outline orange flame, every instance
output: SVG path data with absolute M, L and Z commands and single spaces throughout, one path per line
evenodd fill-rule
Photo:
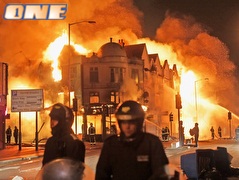
M 52 76 L 56 82 L 61 80 L 62 78 L 61 70 L 59 66 L 59 62 L 58 59 L 62 50 L 65 45 L 68 45 L 68 38 L 69 38 L 65 32 L 63 32 L 62 35 L 57 38 L 52 42 L 49 45 L 43 54 L 44 54 L 44 59 L 52 62 L 52 66 L 53 70 L 52 72 Z M 69 43 L 74 47 L 75 51 L 79 53 L 80 54 L 85 54 L 89 53 L 89 50 L 78 44 L 76 44 L 72 41 Z
M 189 138 L 193 137 L 189 134 L 189 130 L 194 127 L 194 123 L 197 121 L 199 123 L 200 133 L 199 139 L 207 139 L 211 138 L 210 129 L 213 125 L 216 133 L 219 125 L 223 128 L 222 132 L 224 137 L 229 134 L 229 130 L 226 117 L 228 110 L 224 108 L 217 104 L 216 100 L 210 97 L 205 93 L 207 88 L 206 83 L 209 83 L 211 81 L 198 81 L 202 78 L 207 78 L 205 77 L 200 77 L 192 71 L 187 69 L 178 59 L 179 58 L 177 54 L 170 45 L 160 43 L 153 41 L 148 38 L 142 38 L 144 39 L 139 39 L 135 42 L 136 44 L 145 43 L 149 54 L 154 53 L 158 53 L 161 64 L 167 59 L 170 66 L 176 63 L 178 71 L 181 77 L 180 94 L 182 99 L 182 104 L 183 108 L 181 109 L 180 118 L 183 122 L 184 132 L 185 138 Z M 197 82 L 197 87 L 195 87 L 195 81 L 199 82 Z M 197 89 L 197 92 L 194 90 Z
M 52 61 L 52 66 L 53 70 L 52 74 L 55 81 L 60 81 L 62 79 L 61 70 L 59 68 L 58 58 L 63 48 L 67 43 L 67 35 L 68 34 L 64 33 L 59 37 L 57 38 L 51 43 L 50 43 L 48 47 L 44 53 L 44 59 Z

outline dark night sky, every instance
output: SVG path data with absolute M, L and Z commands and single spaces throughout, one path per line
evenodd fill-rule
M 144 36 L 153 38 L 157 29 L 165 18 L 165 13 L 168 11 L 172 13 L 177 13 L 185 15 L 189 15 L 195 18 L 197 22 L 202 24 L 207 27 L 211 35 L 219 38 L 222 42 L 226 44 L 230 51 L 230 58 L 234 61 L 237 66 L 239 66 L 239 0 L 134 0 L 135 4 L 144 14 L 143 26 L 144 32 Z

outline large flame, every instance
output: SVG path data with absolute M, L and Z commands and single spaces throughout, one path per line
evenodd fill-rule
M 214 102 L 212 102 L 206 97 L 204 95 L 202 85 L 203 87 L 204 82 L 199 82 L 198 80 L 202 78 L 191 70 L 187 70 L 187 68 L 182 65 L 178 59 L 177 54 L 173 50 L 171 46 L 155 42 L 147 38 L 138 39 L 134 42 L 130 42 L 133 44 L 146 43 L 148 53 L 158 53 L 161 63 L 167 59 L 170 66 L 176 63 L 177 68 L 180 72 L 181 80 L 180 92 L 182 99 L 183 107 L 181 115 L 182 121 L 183 119 L 184 133 L 186 138 L 190 138 L 189 131 L 194 125 L 196 121 L 199 123 L 200 129 L 201 139 L 210 137 L 209 128 L 214 125 L 211 120 L 212 116 L 219 112 L 222 108 Z M 50 43 L 48 47 L 44 53 L 44 59 L 51 60 L 52 62 L 53 71 L 52 74 L 55 81 L 60 81 L 62 77 L 60 68 L 59 67 L 59 56 L 63 48 L 67 43 L 68 38 L 66 33 L 63 34 Z M 82 46 L 71 41 L 71 47 L 72 45 L 77 53 L 81 54 L 86 54 L 91 52 Z M 226 113 L 226 109 L 222 110 L 219 114 Z M 216 115 L 221 118 L 224 115 L 220 115 Z M 197 88 L 195 84 L 197 80 Z M 215 129 L 217 128 L 215 124 Z M 196 110 L 196 106 L 198 107 Z M 195 88 L 197 91 L 196 93 Z
M 53 78 L 56 82 L 61 80 L 62 79 L 62 75 L 59 63 L 59 57 L 62 50 L 65 45 L 68 45 L 68 38 L 69 38 L 65 32 L 63 32 L 61 36 L 57 37 L 53 42 L 52 41 L 44 52 L 44 59 L 52 62 L 52 69 L 53 67 L 52 76 Z M 80 54 L 85 54 L 89 53 L 89 50 L 88 50 L 81 45 L 77 44 L 73 41 L 71 39 L 70 45 L 74 47 L 75 51 L 79 53 Z
M 170 66 L 176 63 L 181 78 L 180 93 L 182 100 L 182 107 L 180 116 L 183 122 L 185 138 L 191 138 L 191 135 L 189 134 L 189 130 L 194 127 L 195 122 L 199 122 L 200 134 L 200 139 L 206 139 L 210 138 L 210 130 L 211 126 L 214 126 L 215 134 L 217 134 L 217 129 L 220 125 L 223 129 L 223 135 L 224 137 L 229 135 L 229 128 L 227 124 L 227 115 L 228 109 L 224 108 L 217 104 L 216 100 L 210 98 L 206 92 L 210 79 L 207 77 L 203 77 L 199 74 L 196 74 L 193 70 L 189 70 L 178 60 L 178 56 L 170 45 L 166 44 L 159 43 L 151 40 L 147 38 L 139 39 L 133 43 L 145 43 L 147 47 L 148 53 L 158 53 L 161 64 L 164 60 L 168 60 Z M 238 119 L 238 117 L 235 118 Z
M 237 111 L 238 98 L 238 89 L 233 86 L 237 83 L 232 75 L 234 71 L 234 66 L 228 57 L 228 50 L 223 42 L 216 37 L 211 36 L 208 31 L 191 17 L 183 16 L 177 17 L 168 11 L 163 22 L 158 21 L 154 24 L 160 24 L 155 35 L 154 41 L 147 38 L 141 39 L 143 32 L 140 22 L 142 22 L 143 14 L 133 5 L 133 1 L 122 2 L 109 0 L 105 2 L 82 0 L 69 3 L 69 10 L 67 14 L 67 22 L 73 22 L 82 18 L 91 18 L 96 20 L 97 24 L 88 28 L 88 24 L 75 32 L 71 38 L 71 44 L 77 52 L 84 54 L 88 52 L 84 47 L 89 47 L 96 50 L 109 38 L 109 35 L 115 39 L 123 39 L 131 44 L 146 43 L 147 49 L 149 53 L 158 53 L 161 63 L 167 59 L 170 66 L 176 64 L 181 76 L 181 88 L 180 92 L 182 99 L 183 107 L 181 110 L 181 115 L 185 129 L 185 135 L 187 136 L 189 128 L 193 127 L 195 120 L 195 80 L 203 78 L 202 75 L 209 76 L 209 83 L 214 83 L 213 89 L 219 94 L 218 97 L 227 108 L 221 107 L 215 99 L 213 100 L 204 92 L 205 88 L 205 82 L 199 82 L 197 90 L 198 118 L 200 130 L 200 138 L 207 135 L 210 138 L 210 126 L 213 124 L 216 131 L 217 126 L 221 124 L 223 137 L 228 135 L 227 113 L 229 108 Z M 1 30 L 1 58 L 9 64 L 9 89 L 21 89 L 41 87 L 46 81 L 32 81 L 37 79 L 32 76 L 37 74 L 35 72 L 42 60 L 42 52 L 44 52 L 44 60 L 51 62 L 53 70 L 53 77 L 56 82 L 62 79 L 61 71 L 58 59 L 62 50 L 68 41 L 66 30 L 63 31 L 66 21 L 31 21 L 8 21 L 4 20 L 0 22 Z M 238 117 L 233 112 L 233 117 L 234 127 L 238 125 Z M 50 42 L 49 39 L 60 31 L 60 36 Z M 4 7 L 10 0 L 0 1 L 0 6 Z M 83 47 L 74 43 L 75 42 L 84 42 Z M 8 124 L 15 124 L 12 117 Z M 21 3 L 27 3 L 27 0 L 20 0 Z M 85 7 L 80 12 L 78 7 Z M 122 17 L 128 17 L 124 18 L 121 22 Z M 107 10 L 115 9 L 111 11 Z
M 67 35 L 68 34 L 64 33 L 59 37 L 57 38 L 52 42 L 50 43 L 48 47 L 44 53 L 44 59 L 52 61 L 52 69 L 53 67 L 52 75 L 55 81 L 60 81 L 62 78 L 61 71 L 59 67 L 58 58 L 63 48 L 67 43 Z

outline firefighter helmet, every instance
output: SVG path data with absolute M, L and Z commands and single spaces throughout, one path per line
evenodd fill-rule
M 51 111 L 49 115 L 51 118 L 52 119 L 58 120 L 60 122 L 64 125 L 68 125 L 66 126 L 71 127 L 73 123 L 74 119 L 74 115 L 72 109 L 71 109 L 68 107 L 60 103 L 57 103 L 53 105 Z
M 124 121 L 134 121 L 138 123 L 140 129 L 142 128 L 144 120 L 145 114 L 145 113 L 141 105 L 137 102 L 132 100 L 129 100 L 124 102 L 118 106 L 115 115 L 116 117 L 118 122 L 120 123 Z

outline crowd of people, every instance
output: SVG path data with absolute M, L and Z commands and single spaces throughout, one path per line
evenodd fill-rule
M 96 167 L 95 180 L 108 179 L 159 179 L 163 180 L 168 178 L 167 172 L 169 161 L 167 157 L 162 143 L 158 136 L 142 131 L 145 117 L 145 113 L 140 104 L 136 101 L 128 100 L 119 105 L 116 110 L 115 115 L 120 130 L 119 134 L 114 133 L 104 140 L 100 155 Z M 71 128 L 74 120 L 74 115 L 72 109 L 60 103 L 57 103 L 53 105 L 49 114 L 50 118 L 51 136 L 46 143 L 42 163 L 42 167 L 37 175 L 36 179 L 40 180 L 51 179 L 83 179 L 85 166 L 85 145 L 83 141 L 78 138 Z M 13 133 L 11 127 L 9 126 L 6 131 L 7 144 L 10 144 L 12 135 L 14 136 L 15 144 L 17 144 L 19 135 L 18 128 L 15 126 Z M 90 145 L 96 145 L 96 129 L 91 122 L 88 131 Z M 199 130 L 199 126 L 197 122 L 195 125 L 190 131 L 190 135 L 194 136 L 195 146 L 198 147 Z M 170 132 L 167 126 L 166 128 L 162 128 L 162 141 L 168 141 Z M 215 136 L 214 128 L 212 125 L 210 129 L 212 140 Z M 218 128 L 218 134 L 221 139 L 222 136 L 222 130 L 220 126 Z
M 119 134 L 114 133 L 104 140 L 100 155 L 96 167 L 95 180 L 108 179 L 159 179 L 163 180 L 168 178 L 167 172 L 169 161 L 167 157 L 162 143 L 158 136 L 142 131 L 145 117 L 145 113 L 140 104 L 136 101 L 128 100 L 119 105 L 116 110 L 115 115 L 120 130 Z M 85 166 L 85 145 L 83 141 L 78 138 L 71 128 L 74 120 L 74 115 L 72 109 L 60 103 L 57 103 L 53 105 L 49 114 L 50 118 L 51 136 L 46 143 L 42 163 L 42 167 L 37 175 L 36 179 L 40 180 L 51 179 L 83 179 Z M 18 144 L 19 129 L 15 126 L 13 133 L 11 127 L 9 126 L 6 131 L 7 144 L 10 144 L 12 135 L 14 136 L 15 144 Z M 96 145 L 96 129 L 91 122 L 88 131 L 90 145 Z M 195 125 L 189 132 L 191 136 L 194 136 L 195 146 L 198 147 L 199 129 L 199 124 L 195 122 Z M 168 141 L 170 132 L 167 126 L 166 128 L 162 128 L 162 141 Z M 210 129 L 212 139 L 216 137 L 213 125 Z M 218 135 L 220 139 L 222 136 L 222 130 L 220 126 L 218 128 Z
M 116 118 L 120 129 L 120 135 L 114 134 L 105 139 L 103 145 L 96 167 L 95 180 L 108 179 L 168 179 L 167 174 L 167 170 L 169 162 L 160 139 L 156 136 L 149 133 L 143 132 L 143 126 L 145 115 L 145 113 L 140 104 L 135 101 L 126 101 L 119 105 L 115 113 Z M 76 179 L 82 179 L 84 176 L 85 147 L 84 142 L 79 139 L 73 132 L 71 128 L 74 118 L 72 110 L 63 104 L 58 103 L 53 106 L 49 115 L 51 120 L 51 131 L 52 135 L 46 142 L 41 171 L 37 175 L 36 179 L 40 180 L 49 179 Z M 95 137 L 95 128 L 91 122 L 88 132 L 90 136 L 90 142 L 93 146 L 96 142 Z

